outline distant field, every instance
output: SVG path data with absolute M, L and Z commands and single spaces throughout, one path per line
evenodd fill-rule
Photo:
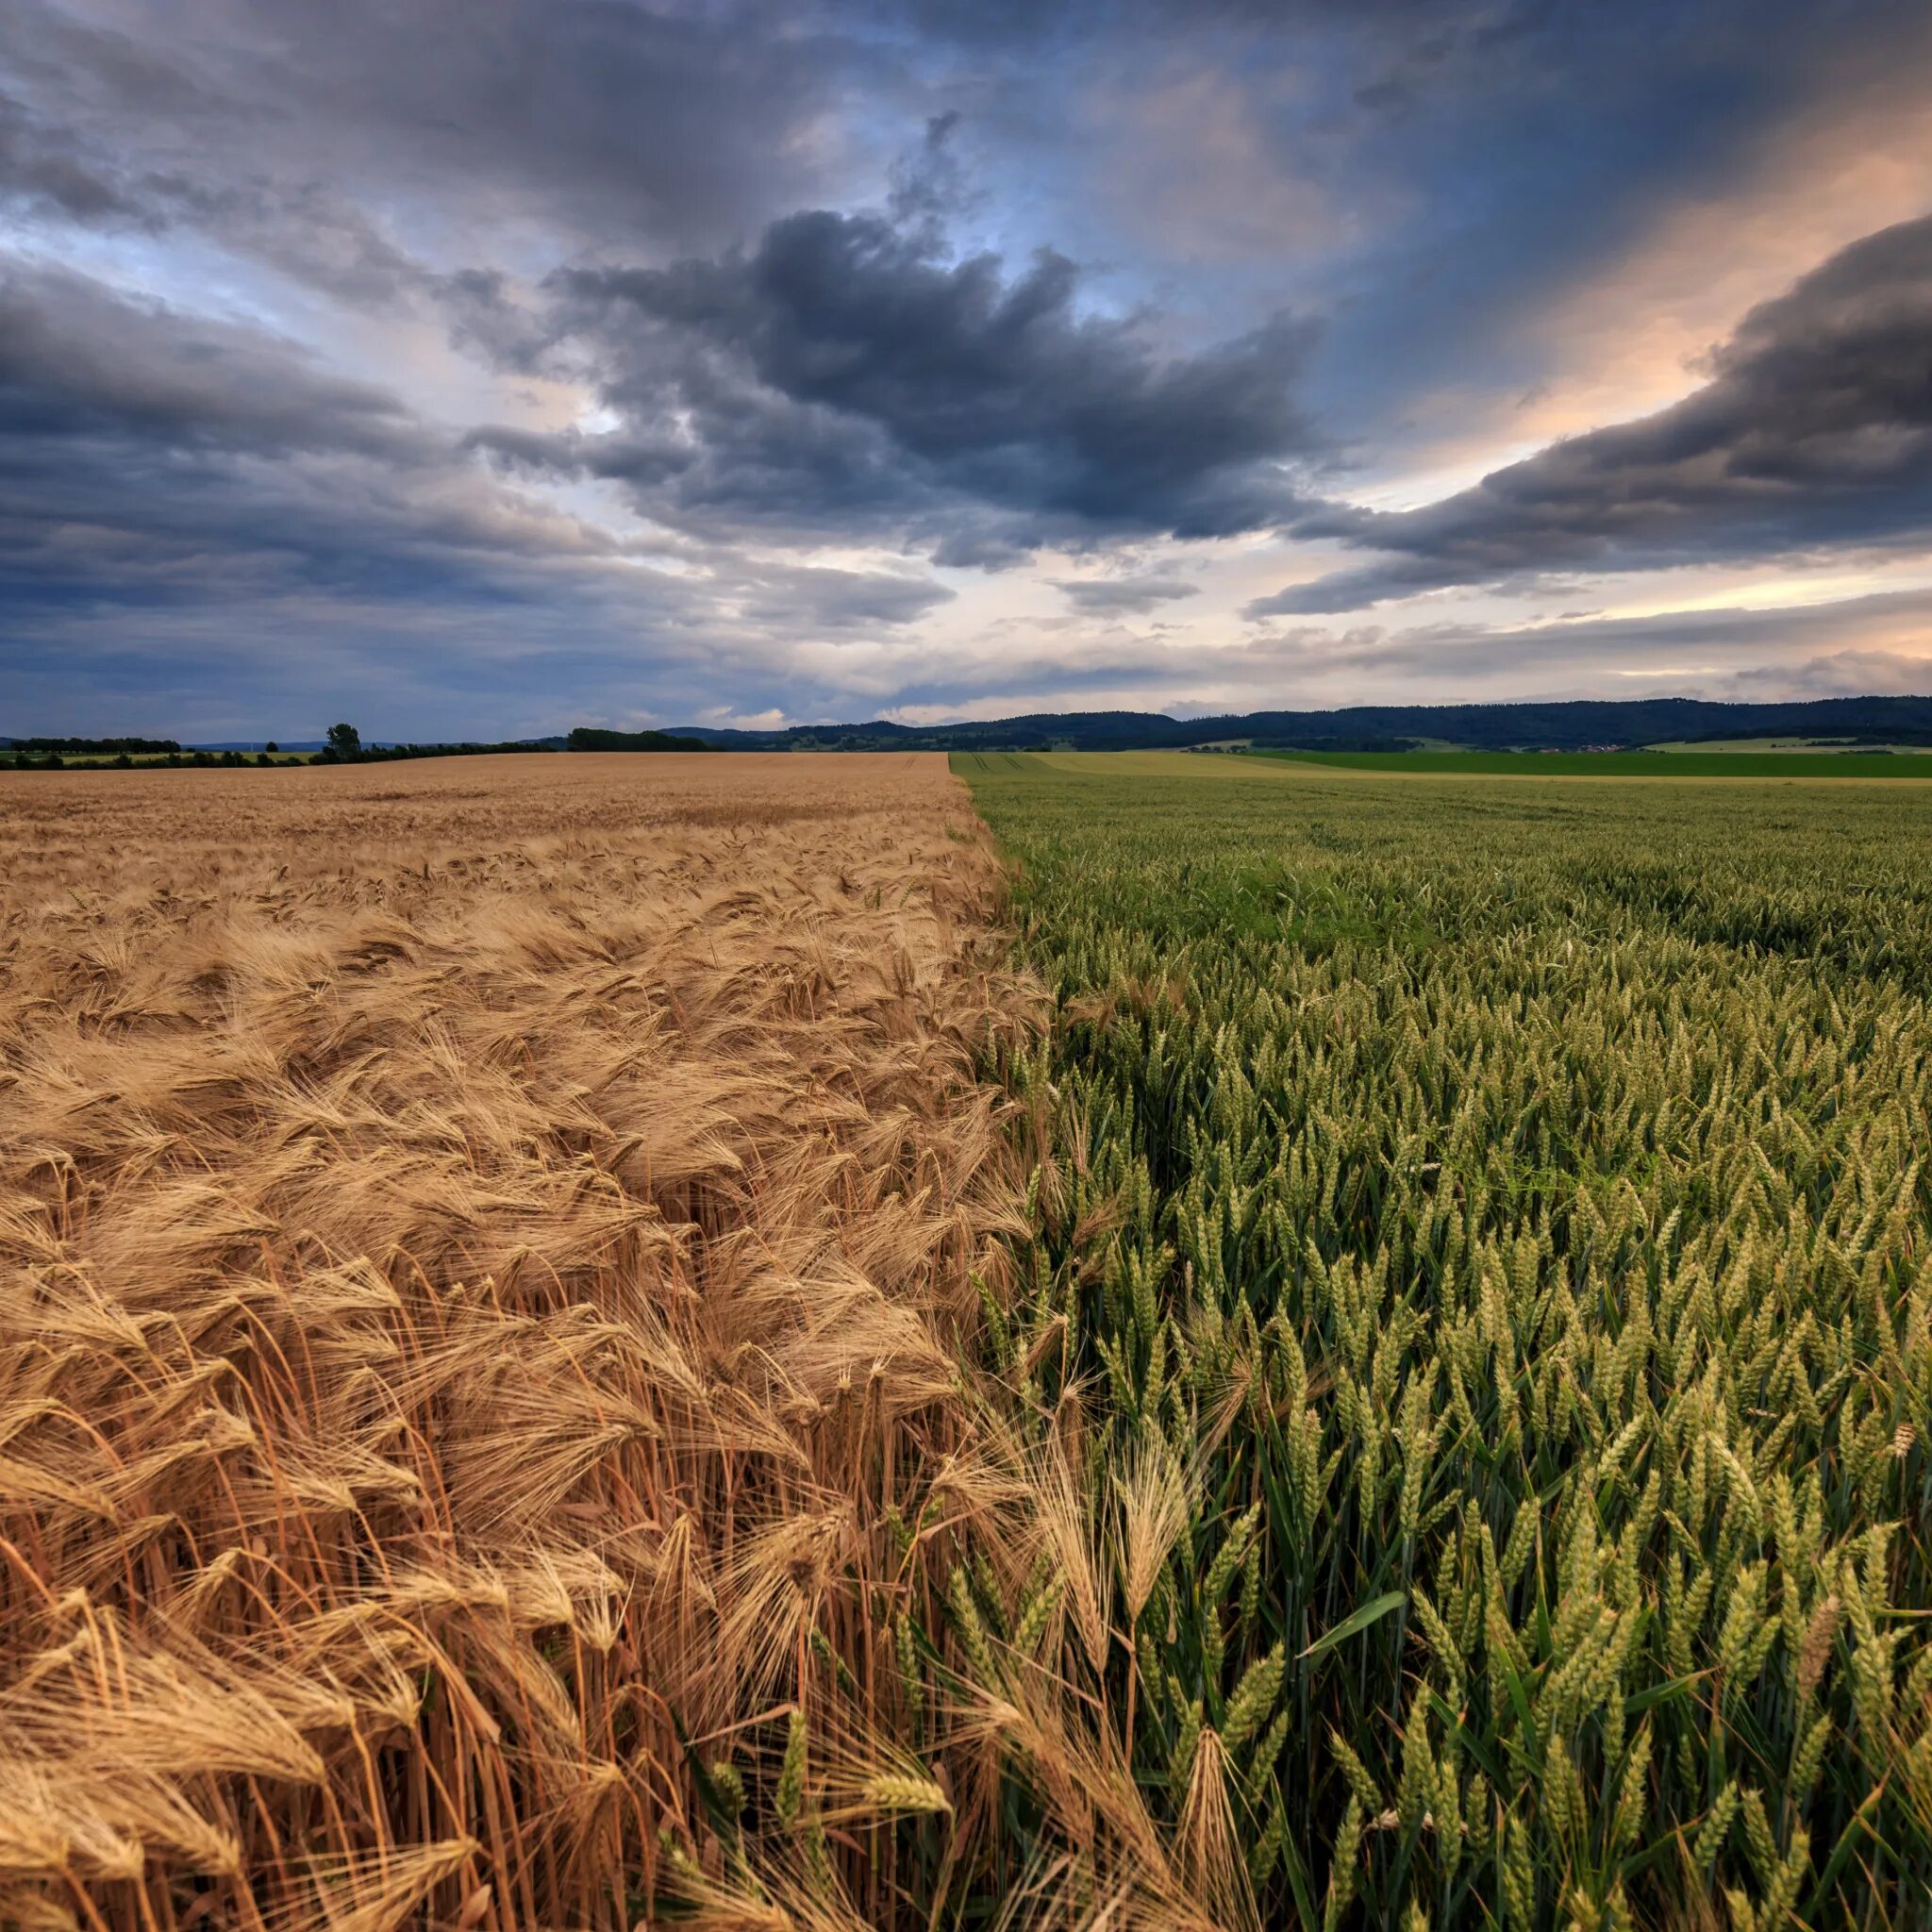
M 1037 774 L 1043 769 L 1097 779 L 1137 775 L 1186 778 L 1195 782 L 1283 784 L 1295 782 L 1307 775 L 1296 766 L 1270 758 L 1174 750 L 1148 750 L 1120 752 L 952 753 L 952 768 L 969 780 L 995 772 Z
M 1531 777 L 1572 776 L 1613 777 L 1835 778 L 1932 779 L 1932 755 L 1798 751 L 1759 753 L 1704 750 L 1600 753 L 1527 753 L 1431 752 L 1383 754 L 1256 752 L 1248 756 L 1346 769 L 1392 773 Z
M 1837 739 L 1795 736 L 1746 738 L 1711 741 L 1661 741 L 1637 748 L 1645 751 L 1674 753 L 1690 752 L 1700 754 L 1722 753 L 1829 752 L 1842 755 L 1847 750 L 1842 736 Z M 1880 752 L 1924 756 L 1927 750 L 1924 744 L 1900 743 L 1868 743 L 1852 748 L 1861 754 Z
M 953 766 L 969 780 L 989 773 L 1052 770 L 1098 781 L 1125 776 L 1187 778 L 1196 783 L 1233 785 L 1307 784 L 1325 774 L 1345 784 L 1376 777 L 1410 782 L 1471 780 L 1649 780 L 1664 784 L 1728 780 L 1835 781 L 1932 780 L 1932 755 L 1910 757 L 1803 754 L 1758 757 L 1744 755 L 1414 753 L 1393 754 L 1207 753 L 1174 749 L 1108 753 L 1077 752 L 953 754 Z

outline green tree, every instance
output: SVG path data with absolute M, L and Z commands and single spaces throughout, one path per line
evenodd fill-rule
M 359 756 L 362 748 L 358 729 L 348 723 L 336 723 L 327 728 L 326 737 L 327 748 L 339 758 L 351 759 Z
M 266 753 L 273 754 L 279 752 L 279 744 L 275 741 L 268 741 L 264 748 Z

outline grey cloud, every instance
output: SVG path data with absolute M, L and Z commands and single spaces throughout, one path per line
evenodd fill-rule
M 59 129 L 42 125 L 18 101 L 0 93 L 0 197 L 34 214 L 55 214 L 81 224 L 139 219 L 142 211 L 108 173 L 81 158 Z
M 894 220 L 906 225 L 941 221 L 958 210 L 970 199 L 958 159 L 950 145 L 961 117 L 956 108 L 927 119 L 924 142 L 913 155 L 902 158 L 894 167 L 889 206 Z
M 13 149 L 77 170 L 75 195 L 99 201 L 98 213 L 234 223 L 272 237 L 250 208 L 296 202 L 325 180 L 349 200 L 367 190 L 380 206 L 433 201 L 447 226 L 537 216 L 563 236 L 700 241 L 767 216 L 826 168 L 840 165 L 836 143 L 809 139 L 839 98 L 855 56 L 835 34 L 781 28 L 777 9 L 751 5 L 678 8 L 556 0 L 540 7 L 479 0 L 455 24 L 443 12 L 369 0 L 288 0 L 271 12 L 206 0 L 173 33 L 158 32 L 146 0 L 100 0 L 82 16 L 52 0 L 25 0 L 9 17 Z
M 198 606 L 216 612 L 228 598 L 294 595 L 388 600 L 445 599 L 457 606 L 529 600 L 614 544 L 604 531 L 494 485 L 471 459 L 381 389 L 329 375 L 297 345 L 260 330 L 186 316 L 160 305 L 132 301 L 78 274 L 42 270 L 0 277 L 0 591 L 13 637 L 26 636 L 39 619 L 77 603 L 126 612 Z
M 1251 617 L 1346 610 L 1428 589 L 1560 571 L 1612 571 L 1919 538 L 1932 530 L 1932 217 L 1895 225 L 1856 242 L 1749 315 L 1711 358 L 1708 382 L 1682 403 L 1641 420 L 1574 438 L 1487 477 L 1474 488 L 1416 511 L 1384 514 L 1336 505 L 1300 518 L 1295 532 L 1392 554 L 1389 559 L 1291 587 L 1249 608 Z
M 1491 68 L 1512 44 L 1540 36 L 1553 22 L 1557 0 L 1524 0 L 1524 5 L 1472 6 L 1458 18 L 1452 13 L 1439 17 L 1428 30 L 1417 32 L 1402 16 L 1407 8 L 1389 9 L 1407 30 L 1390 36 L 1391 53 L 1377 74 L 1356 90 L 1357 104 L 1373 110 L 1398 114 L 1411 109 L 1424 95 L 1446 85 L 1467 84 L 1472 71 L 1480 65 Z
M 956 592 L 929 577 L 797 565 L 740 565 L 727 572 L 719 590 L 739 617 L 777 634 L 835 640 L 904 626 L 954 599 Z
M 1056 586 L 1081 613 L 1099 616 L 1143 614 L 1162 605 L 1198 595 L 1200 586 L 1173 576 L 1144 575 L 1133 577 L 1058 581 Z
M 261 173 L 222 178 L 190 161 L 170 170 L 131 164 L 125 147 L 138 145 L 142 123 L 127 130 L 97 131 L 91 145 L 85 129 L 52 125 L 12 99 L 0 95 L 0 204 L 28 215 L 106 231 L 138 230 L 157 238 L 180 227 L 205 232 L 239 255 L 249 256 L 335 300 L 370 310 L 395 308 L 418 294 L 434 294 L 434 277 L 352 200 L 308 177 L 275 180 Z M 274 144 L 264 142 L 254 159 L 258 171 L 270 164 Z
M 1775 0 L 1756 10 L 1654 0 L 1599 13 L 1520 0 L 480 0 L 450 11 L 381 0 L 14 0 L 0 82 L 0 208 L 12 250 L 84 263 L 175 296 L 168 308 L 52 273 L 9 276 L 0 303 L 0 683 L 52 706 L 59 675 L 25 680 L 26 657 L 71 651 L 74 725 L 135 655 L 175 653 L 146 689 L 164 710 L 186 690 L 325 675 L 325 658 L 391 684 L 400 729 L 520 728 L 574 677 L 587 701 L 677 713 L 708 700 L 823 717 L 937 688 L 935 634 L 971 636 L 970 610 L 914 561 L 998 570 L 1048 545 L 1148 574 L 1073 580 L 1052 636 L 991 625 L 946 674 L 959 703 L 1023 677 L 1143 679 L 1179 695 L 1215 653 L 1110 617 L 1187 613 L 1191 569 L 1142 540 L 1301 526 L 1362 549 L 1367 591 L 1709 555 L 1711 546 L 1909 538 L 1910 454 L 1892 428 L 1749 436 L 1707 424 L 1717 458 L 1586 442 L 1462 524 L 1379 524 L 1298 496 L 1300 471 L 1328 458 L 1301 399 L 1397 421 L 1417 391 L 1450 391 L 1513 316 L 1685 193 L 1695 158 L 1757 153 L 1822 49 L 1852 43 L 1910 88 L 1909 0 L 1851 0 L 1850 14 Z M 1165 227 L 1129 186 L 1110 202 L 1097 185 L 1155 127 L 1150 104 L 1196 75 L 1210 82 L 1152 165 L 1227 198 L 1190 114 L 1238 114 L 1259 180 L 1306 177 L 1348 214 L 1322 260 L 1250 227 L 1242 258 L 1206 259 L 1188 206 Z M 1863 341 L 1871 291 L 1857 284 L 1712 368 L 1708 394 L 1770 403 L 1801 391 L 1829 419 L 1864 377 L 1789 356 L 1803 343 Z M 439 428 L 520 408 L 554 424 L 595 391 L 616 417 L 613 433 Z M 949 257 L 943 228 L 967 236 L 1068 238 L 1066 254 Z M 1315 356 L 1303 322 L 1248 325 L 1291 295 L 1345 316 Z M 329 348 L 318 358 L 268 328 L 195 319 L 199 304 L 274 317 Z M 1303 660 L 1257 629 L 1257 694 L 1274 697 Z M 895 553 L 887 568 L 816 569 L 813 547 Z M 1551 150 L 1547 114 L 1561 101 L 1579 137 Z M 1710 73 L 1742 77 L 1728 108 L 1704 91 Z M 1107 314 L 1155 289 L 1167 314 Z
M 431 278 L 429 290 L 456 347 L 471 350 L 496 369 L 528 375 L 542 370 L 550 359 L 552 335 L 543 316 L 523 300 L 501 270 L 472 268 Z
M 1932 590 L 1911 589 L 1775 610 L 1735 607 L 1519 625 L 1452 622 L 1395 628 L 1371 621 L 1341 628 L 1306 625 L 1258 631 L 1242 649 L 1257 661 L 1307 671 L 1337 670 L 1446 679 L 1543 675 L 1562 682 L 1583 673 L 1599 688 L 1661 656 L 1670 665 L 1705 658 L 1768 660 L 1775 677 L 1789 678 L 1786 662 L 1793 652 L 1807 649 L 1840 657 L 1846 653 L 1891 656 L 1890 643 L 1932 621 Z M 1920 685 L 1932 681 L 1932 658 L 1916 658 Z
M 222 693 L 240 680 L 321 709 L 320 691 L 380 690 L 394 705 L 388 728 L 421 733 L 525 728 L 497 688 L 541 660 L 640 704 L 657 688 L 682 711 L 756 685 L 824 703 L 825 687 L 793 678 L 785 662 L 798 641 L 891 639 L 955 593 L 916 571 L 821 568 L 693 546 L 662 570 L 663 542 L 638 545 L 494 479 L 472 455 L 380 389 L 330 376 L 293 342 L 130 300 L 82 275 L 48 271 L 0 281 L 0 605 L 7 612 L 0 691 L 9 710 L 96 727 L 103 714 L 61 698 L 63 675 L 111 709 L 116 691 L 163 695 L 171 676 L 197 682 L 200 730 L 217 730 Z
M 991 255 L 947 262 L 928 228 L 907 229 L 881 217 L 816 211 L 774 223 L 755 249 L 654 269 L 575 271 L 558 279 L 572 327 L 597 362 L 605 401 L 624 413 L 628 428 L 600 451 L 586 443 L 553 454 L 668 493 L 674 507 L 785 514 L 808 505 L 832 505 L 917 530 L 931 507 L 963 501 L 1013 521 L 968 542 L 1026 546 L 1058 533 L 1219 535 L 1277 523 L 1297 502 L 1283 466 L 1320 446 L 1294 398 L 1294 382 L 1313 338 L 1310 325 L 1283 315 L 1244 337 L 1192 355 L 1160 353 L 1141 318 L 1106 318 L 1083 308 L 1078 268 L 1044 249 L 1012 275 Z
M 189 448 L 215 446 L 273 451 L 339 449 L 400 455 L 414 436 L 402 404 L 380 389 L 330 375 L 295 345 L 256 331 L 117 296 L 96 282 L 68 271 L 0 269 L 0 427 L 11 438 L 126 435 Z
M 1735 696 L 1740 700 L 1874 695 L 1923 695 L 1932 689 L 1932 670 L 1926 658 L 1890 650 L 1849 648 L 1823 654 L 1796 664 L 1754 666 L 1730 675 L 1722 687 L 1709 690 L 1710 696 Z

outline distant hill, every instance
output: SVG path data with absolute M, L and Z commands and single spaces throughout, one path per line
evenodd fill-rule
M 1684 699 L 1425 706 L 1368 706 L 1319 710 L 1271 710 L 1179 720 L 1158 713 L 1122 711 L 1028 714 L 1001 720 L 910 727 L 887 721 L 796 726 L 777 731 L 743 731 L 691 724 L 635 733 L 579 726 L 567 736 L 517 741 L 517 748 L 591 750 L 1110 750 L 1180 748 L 1241 740 L 1266 748 L 1357 753 L 1400 751 L 1424 740 L 1480 751 L 1603 749 L 1770 736 L 1836 739 L 1857 743 L 1932 745 L 1932 696 L 1871 696 L 1766 704 L 1726 703 Z M 55 748 L 70 753 L 164 749 L 172 741 L 12 739 L 0 734 L 0 747 Z M 259 741 L 206 743 L 189 749 L 257 751 Z M 322 741 L 282 740 L 284 752 L 319 751 Z M 401 749 L 374 738 L 364 741 L 370 750 Z
M 1932 744 L 1932 696 L 1838 698 L 1790 703 L 1749 704 L 1672 699 L 1432 706 L 1372 706 L 1323 710 L 1275 710 L 1184 720 L 1143 712 L 1040 713 L 995 721 L 911 727 L 879 720 L 860 724 L 804 725 L 766 733 L 680 724 L 675 734 L 732 750 L 1104 750 L 1180 748 L 1237 739 L 1282 748 L 1345 751 L 1424 738 L 1486 750 L 1565 750 L 1771 735 L 1807 736 L 1878 742 Z

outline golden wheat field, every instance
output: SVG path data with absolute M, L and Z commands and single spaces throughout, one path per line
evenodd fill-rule
M 1004 1286 L 1024 1130 L 972 1076 L 991 1028 L 1029 1025 L 1033 997 L 982 941 L 997 875 L 966 794 L 940 757 L 479 758 L 333 770 L 0 776 L 0 1923 L 25 1927 L 607 1927 L 654 1918 L 667 1896 L 713 1924 L 880 1924 L 894 1914 L 895 1858 L 974 1857 L 1013 1738 L 1053 1760 L 1072 1835 L 1091 1846 L 1097 1807 L 1143 1892 L 1178 1889 L 1118 1766 L 1057 1758 L 1049 1707 L 917 1714 L 892 1648 L 960 1557 L 1018 1580 L 1067 1529 L 1065 1473 L 1022 1457 L 960 1336 Z M 742 1807 L 775 1825 L 761 1846 L 740 1840 Z

